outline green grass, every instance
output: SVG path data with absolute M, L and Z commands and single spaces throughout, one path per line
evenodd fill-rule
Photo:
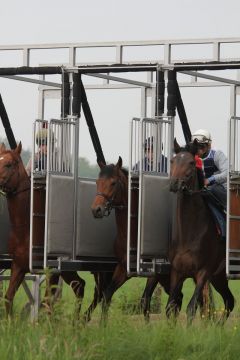
M 130 280 L 114 295 L 107 326 L 103 327 L 99 325 L 100 313 L 100 306 L 96 311 L 91 322 L 84 327 L 81 322 L 74 321 L 75 298 L 69 286 L 64 286 L 62 299 L 55 306 L 54 314 L 50 317 L 43 310 L 40 314 L 38 322 L 32 324 L 27 317 L 21 314 L 21 310 L 27 299 L 22 288 L 17 295 L 14 304 L 14 319 L 8 320 L 3 315 L 0 324 L 0 359 L 22 359 L 26 360 L 59 359 L 120 359 L 175 360 L 219 359 L 226 360 L 239 359 L 240 330 L 239 321 L 239 306 L 237 302 L 233 313 L 224 326 L 218 326 L 214 323 L 200 318 L 199 313 L 191 326 L 187 328 L 185 312 L 186 306 L 193 292 L 193 285 L 191 281 L 187 281 L 184 287 L 184 300 L 182 312 L 176 324 L 167 321 L 164 314 L 164 308 L 168 297 L 162 292 L 161 301 L 162 314 L 152 314 L 150 323 L 145 325 L 142 315 L 136 315 L 137 306 L 145 284 L 145 279 L 136 278 Z M 82 310 L 86 309 L 92 298 L 94 285 L 92 276 L 88 273 L 80 274 L 86 281 L 86 290 Z M 236 299 L 239 293 L 238 282 L 231 281 L 230 286 Z M 215 294 L 216 309 L 219 313 L 223 306 L 221 299 Z M 154 298 L 153 309 L 159 309 L 159 298 Z M 136 312 L 133 316 L 130 311 Z

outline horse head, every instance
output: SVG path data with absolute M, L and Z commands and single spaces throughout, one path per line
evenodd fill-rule
M 192 143 L 186 145 L 184 148 L 180 147 L 175 138 L 174 140 L 174 150 L 176 155 L 171 159 L 170 184 L 170 191 L 175 192 L 190 192 L 194 189 L 197 171 L 196 167 L 195 156 L 197 153 L 197 142 L 196 140 Z
M 10 194 L 14 192 L 18 189 L 21 180 L 21 175 L 24 170 L 23 164 L 20 156 L 22 148 L 21 141 L 14 150 L 7 150 L 4 144 L 0 144 L 0 187 L 6 194 Z
M 91 207 L 94 217 L 98 218 L 102 218 L 109 215 L 113 207 L 119 209 L 127 207 L 127 171 L 122 168 L 122 159 L 120 156 L 116 165 L 112 164 L 106 165 L 100 162 L 98 163 L 101 170 L 100 169 L 99 177 L 96 182 L 97 186 L 97 192 L 95 198 Z

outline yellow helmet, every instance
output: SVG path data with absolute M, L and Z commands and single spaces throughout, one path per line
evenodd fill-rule
M 36 134 L 36 144 L 39 145 L 47 145 L 48 134 L 48 130 L 47 128 L 43 128 L 39 130 Z M 54 141 L 54 133 L 52 132 L 50 132 L 50 138 L 53 143 Z

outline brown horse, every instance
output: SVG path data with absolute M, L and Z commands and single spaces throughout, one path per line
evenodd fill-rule
M 102 218 L 108 214 L 114 207 L 117 227 L 117 235 L 115 241 L 115 252 L 118 262 L 113 275 L 112 280 L 104 293 L 103 309 L 105 314 L 106 314 L 114 292 L 124 284 L 129 279 L 126 268 L 127 258 L 127 245 L 128 201 L 128 172 L 122 166 L 122 160 L 120 156 L 116 165 L 105 165 L 102 163 L 98 163 L 101 169 L 97 183 L 97 193 L 92 205 L 92 211 L 95 218 Z M 142 297 L 141 303 L 145 317 L 148 319 L 150 307 L 150 302 L 152 294 L 157 284 L 160 283 L 168 294 L 170 289 L 170 275 L 158 275 L 148 279 L 147 284 Z M 137 244 L 137 236 L 138 220 L 137 216 L 138 212 L 138 191 L 133 189 L 131 196 L 132 196 L 131 201 L 132 206 L 131 211 L 131 248 L 136 248 Z M 178 308 L 181 309 L 182 297 L 181 291 L 176 301 Z
M 189 322 L 192 320 L 196 313 L 198 302 L 201 296 L 204 285 L 209 279 L 214 287 L 222 296 L 225 306 L 225 316 L 228 317 L 234 306 L 234 298 L 228 286 L 225 270 L 225 245 L 221 239 L 207 205 L 203 197 L 200 182 L 201 178 L 198 175 L 198 171 L 195 165 L 195 155 L 197 152 L 197 143 L 190 144 L 184 148 L 180 148 L 175 139 L 175 148 L 176 156 L 171 160 L 170 191 L 177 193 L 176 225 L 170 249 L 169 257 L 171 264 L 171 283 L 170 294 L 167 306 L 167 314 L 176 313 L 176 301 L 182 288 L 183 283 L 186 278 L 194 278 L 196 285 L 195 290 L 187 308 L 187 314 Z
M 20 156 L 22 147 L 20 143 L 15 150 L 6 150 L 4 143 L 0 145 L 0 188 L 6 193 L 11 227 L 9 238 L 9 253 L 12 257 L 11 274 L 10 282 L 5 296 L 6 300 L 6 306 L 7 314 L 11 314 L 13 301 L 15 294 L 23 280 L 26 273 L 29 272 L 29 249 L 30 227 L 30 181 L 23 164 Z M 78 311 L 80 311 L 81 304 L 84 294 L 85 281 L 78 276 L 77 272 L 69 271 L 60 273 L 65 282 L 71 286 L 78 300 Z M 95 274 L 96 284 L 94 296 L 94 300 L 85 314 L 86 320 L 90 319 L 91 313 L 101 299 L 104 286 L 105 274 Z M 50 289 L 46 293 L 48 298 L 56 292 L 56 287 L 59 277 L 57 274 L 52 274 L 49 279 Z M 42 243 L 37 245 L 43 245 L 43 239 L 41 239 Z M 109 279 L 106 279 L 109 283 Z

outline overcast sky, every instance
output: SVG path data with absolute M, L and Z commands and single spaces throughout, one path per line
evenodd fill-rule
M 120 1 L 112 0 L 70 0 L 66 1 L 58 0 L 22 0 L 2 1 L 0 16 L 0 45 L 88 42 L 177 39 L 186 39 L 240 37 L 240 27 L 239 23 L 240 5 L 239 0 L 174 0 L 170 1 L 152 0 L 124 0 Z M 125 165 L 128 161 L 128 128 L 131 117 L 140 115 L 140 92 L 136 90 L 91 91 L 87 93 L 106 158 L 110 161 L 116 161 L 119 154 L 123 155 Z M 214 138 L 214 146 L 226 150 L 226 125 L 229 114 L 229 88 L 202 89 L 182 89 L 182 94 L 192 131 L 198 128 L 209 128 Z M 23 147 L 29 147 L 31 143 L 31 124 L 37 116 L 37 85 L 24 84 L 5 79 L 0 79 L 0 89 L 16 138 L 23 141 Z M 84 123 L 82 129 L 82 155 L 88 157 L 93 164 L 95 157 Z M 58 101 L 51 101 L 47 106 L 47 117 L 58 116 L 60 111 Z M 9 55 L 2 60 L 0 55 L 0 66 L 16 66 L 13 57 Z M 239 50 L 240 59 L 240 47 L 236 47 L 234 54 Z M 64 61 L 59 54 L 59 62 Z M 4 135 L 2 127 L 0 127 L 1 135 Z M 234 77 L 236 73 L 227 75 Z

